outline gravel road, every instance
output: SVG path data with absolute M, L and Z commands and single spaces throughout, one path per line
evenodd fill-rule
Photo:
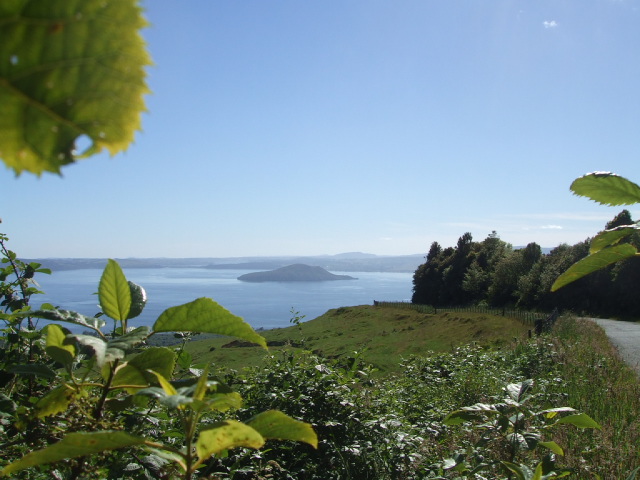
M 617 347 L 621 357 L 640 375 L 640 323 L 635 323 L 605 319 L 588 318 L 603 328 L 610 339 L 612 344 Z

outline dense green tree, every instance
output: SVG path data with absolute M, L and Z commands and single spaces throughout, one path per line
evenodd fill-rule
M 473 239 L 471 233 L 467 232 L 459 238 L 453 253 L 443 275 L 443 290 L 441 293 L 441 304 L 455 304 L 462 305 L 468 303 L 472 298 L 468 291 L 465 291 L 463 287 L 463 281 L 466 273 L 472 262 L 472 254 L 474 247 Z
M 635 223 L 632 218 L 630 213 L 628 210 L 624 209 L 612 220 L 606 224 L 605 229 L 607 230 L 615 228 L 620 226 L 624 226 L 631 225 Z
M 549 310 L 556 308 L 578 312 L 611 315 L 640 315 L 640 296 L 635 295 L 634 286 L 640 284 L 640 258 L 633 257 L 627 262 L 608 265 L 558 291 L 552 292 L 552 287 L 560 275 L 573 265 L 590 255 L 593 248 L 590 238 L 572 246 L 563 243 L 544 256 L 540 245 L 530 242 L 526 247 L 515 250 L 508 244 L 502 241 L 494 230 L 483 242 L 474 242 L 470 233 L 466 233 L 460 237 L 455 247 L 442 248 L 436 241 L 432 244 L 424 264 L 419 266 L 414 275 L 414 285 L 413 302 L 437 306 L 462 305 L 485 303 L 498 307 L 509 306 L 538 310 Z M 640 247 L 640 234 L 629 212 L 624 210 L 606 224 L 606 230 L 599 235 L 617 235 L 621 228 L 627 233 L 615 244 L 631 244 L 635 250 Z
M 437 242 L 433 242 L 426 257 L 426 262 L 418 267 L 413 276 L 413 288 L 412 303 L 435 305 L 438 303 L 438 298 L 442 283 L 441 273 L 437 267 L 438 260 L 442 254 L 442 248 Z
M 495 269 L 499 261 L 512 251 L 512 247 L 508 244 L 500 239 L 497 233 L 494 230 L 484 241 L 476 245 L 471 263 L 464 276 L 462 287 L 471 296 L 470 300 L 475 303 L 486 301 L 488 289 L 491 284 Z

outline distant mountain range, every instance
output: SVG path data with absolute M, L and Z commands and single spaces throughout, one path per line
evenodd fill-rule
M 350 252 L 333 255 L 307 256 L 239 257 L 175 258 L 128 258 L 116 259 L 123 268 L 178 268 L 182 267 L 216 269 L 271 270 L 294 264 L 303 264 L 321 267 L 329 271 L 352 272 L 384 272 L 413 273 L 425 260 L 425 254 L 418 254 L 398 256 L 384 256 L 359 252 Z M 54 271 L 86 269 L 103 269 L 107 261 L 107 258 L 42 258 L 24 260 L 37 262 Z M 543 254 L 547 254 L 553 249 L 549 248 L 542 248 Z M 516 250 L 525 247 L 515 246 Z
M 249 282 L 310 282 L 327 281 L 350 280 L 355 280 L 356 278 L 346 275 L 336 275 L 331 273 L 319 266 L 311 266 L 303 264 L 294 264 L 273 270 L 249 273 L 239 276 L 238 280 Z
M 130 258 L 116 259 L 123 268 L 178 268 L 182 267 L 216 269 L 271 270 L 294 264 L 305 264 L 311 266 L 319 266 L 328 271 L 353 272 L 414 272 L 418 266 L 425 261 L 424 254 L 397 256 L 382 256 L 358 252 L 349 252 L 340 254 L 302 257 L 296 256 L 260 257 L 198 258 Z M 103 269 L 107 261 L 107 258 L 45 258 L 43 259 L 30 259 L 25 261 L 35 261 L 54 271 L 86 269 Z

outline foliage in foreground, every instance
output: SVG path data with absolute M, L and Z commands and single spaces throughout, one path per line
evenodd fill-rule
M 330 361 L 311 354 L 282 353 L 271 358 L 267 366 L 229 374 L 229 378 L 245 399 L 246 415 L 270 405 L 294 416 L 300 415 L 312 423 L 320 436 L 318 451 L 294 444 L 275 450 L 234 454 L 222 461 L 229 478 L 320 479 L 387 479 L 468 478 L 472 479 L 547 478 L 564 475 L 582 479 L 625 478 L 640 462 L 640 430 L 636 425 L 636 413 L 640 408 L 640 387 L 634 374 L 617 358 L 603 331 L 591 323 L 562 317 L 552 336 L 519 343 L 499 352 L 469 345 L 447 353 L 405 359 L 399 372 L 386 378 L 372 378 L 365 364 Z
M 29 300 L 36 291 L 28 285 L 40 265 L 24 264 L 5 245 L 6 237 L 2 236 L 0 242 L 4 254 L 1 286 L 6 310 L 0 316 L 5 325 L 0 340 L 4 346 L 0 360 L 0 420 L 0 430 L 4 439 L 1 476 L 9 476 L 30 468 L 56 478 L 78 478 L 93 475 L 103 478 L 154 478 L 160 473 L 168 478 L 190 478 L 215 466 L 215 457 L 224 456 L 228 450 L 239 447 L 260 448 L 270 439 L 302 441 L 316 448 L 317 437 L 311 426 L 272 409 L 257 413 L 244 421 L 223 417 L 224 413 L 242 406 L 242 398 L 209 372 L 209 365 L 193 366 L 184 351 L 144 345 L 148 337 L 163 332 L 204 332 L 234 336 L 266 346 L 265 340 L 246 323 L 210 299 L 202 298 L 164 311 L 151 327 L 130 327 L 130 321 L 142 312 L 146 300 L 144 289 L 128 281 L 117 263 L 109 260 L 100 281 L 98 295 L 102 313 L 92 318 L 44 304 L 40 310 L 32 309 Z M 60 324 L 72 324 L 86 330 L 83 334 L 73 333 Z M 36 317 L 53 322 L 39 330 L 33 325 Z M 101 316 L 113 319 L 113 331 L 105 333 L 106 321 Z M 105 456 L 105 452 L 119 450 L 117 455 Z
M 591 242 L 588 256 L 575 263 L 555 281 L 552 287 L 552 292 L 595 272 L 600 271 L 612 264 L 626 259 L 625 265 L 629 267 L 629 260 L 639 255 L 636 245 L 623 241 L 638 233 L 640 226 L 629 218 L 628 221 L 614 226 L 596 235 Z M 603 205 L 615 206 L 636 204 L 640 203 L 640 186 L 624 178 L 610 172 L 595 172 L 582 176 L 574 181 L 571 186 L 571 190 L 577 195 L 587 197 Z M 629 282 L 629 279 L 624 279 L 629 287 L 637 285 L 637 282 Z M 635 264 L 635 271 L 639 270 Z
M 133 140 L 134 133 L 140 126 L 140 118 L 144 108 L 143 94 L 148 93 L 144 68 L 151 62 L 139 31 L 146 25 L 138 0 L 104 1 L 100 0 L 18 0 L 3 1 L 0 7 L 0 104 L 4 108 L 0 125 L 0 159 L 18 174 L 25 170 L 38 175 L 45 171 L 59 173 L 62 166 L 107 149 L 112 155 L 124 150 Z M 84 151 L 77 151 L 77 139 L 86 139 L 91 143 Z
M 211 374 L 209 364 L 194 365 L 183 343 L 171 348 L 146 346 L 146 340 L 155 333 L 177 330 L 186 342 L 195 330 L 229 334 L 255 342 L 265 342 L 247 325 L 211 300 L 201 299 L 164 311 L 151 329 L 130 327 L 144 304 L 144 292 L 128 282 L 115 262 L 108 263 L 98 290 L 102 311 L 114 320 L 111 333 L 105 333 L 104 317 L 85 317 L 48 306 L 32 310 L 30 295 L 37 293 L 31 283 L 34 272 L 48 273 L 38 265 L 21 263 L 6 247 L 1 290 L 5 298 L 0 409 L 2 474 L 23 478 L 128 478 L 313 479 L 412 479 L 435 478 L 503 479 L 556 478 L 569 474 L 575 478 L 624 478 L 640 461 L 637 450 L 623 445 L 636 445 L 640 438 L 635 422 L 640 394 L 637 383 L 604 347 L 596 347 L 593 339 L 606 338 L 566 319 L 559 323 L 556 336 L 517 343 L 500 351 L 470 344 L 446 353 L 408 357 L 392 376 L 376 378 L 360 352 L 342 360 L 329 360 L 307 351 L 284 351 L 267 359 L 267 364 L 238 372 L 219 368 Z M 55 323 L 37 330 L 36 317 L 82 326 L 93 335 L 72 333 Z M 275 449 L 255 449 L 271 438 L 285 440 Z M 595 367 L 603 371 L 596 384 L 591 377 Z M 615 395 L 615 406 L 605 395 Z

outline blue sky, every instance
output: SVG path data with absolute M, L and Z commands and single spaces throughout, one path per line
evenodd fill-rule
M 11 238 L 10 246 L 23 257 L 176 257 L 333 254 L 354 251 L 393 255 L 425 253 L 433 241 L 450 246 L 468 230 L 478 242 L 495 229 L 504 241 L 520 246 L 533 241 L 545 247 L 585 240 L 622 209 L 602 206 L 570 194 L 569 185 L 574 178 L 594 170 L 610 170 L 640 183 L 638 127 L 640 123 L 640 0 L 443 1 L 419 0 L 246 0 L 231 2 L 204 0 L 148 0 L 143 3 L 151 26 L 143 32 L 155 64 L 148 69 L 150 90 L 142 129 L 127 152 L 112 158 L 103 154 L 64 168 L 62 177 L 1 174 L 3 231 Z

